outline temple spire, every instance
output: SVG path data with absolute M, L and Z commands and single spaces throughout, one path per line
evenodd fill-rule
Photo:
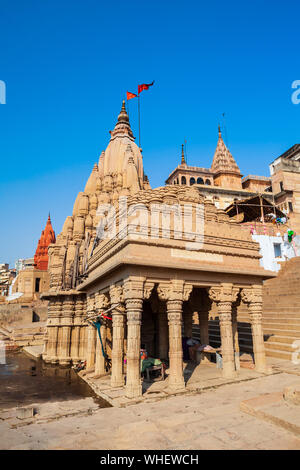
M 34 257 L 34 264 L 36 269 L 43 270 L 47 270 L 48 266 L 48 247 L 51 243 L 55 243 L 56 239 L 54 230 L 53 230 L 49 211 L 48 219 L 45 228 L 42 232 L 37 247 Z
M 182 144 L 181 160 L 181 164 L 186 164 L 184 152 L 184 144 Z
M 113 131 L 110 131 L 111 136 L 111 140 L 118 136 L 120 136 L 118 137 L 127 136 L 132 140 L 136 139 L 134 137 L 130 126 L 129 117 L 126 110 L 125 104 L 125 100 L 123 100 L 121 110 L 118 116 L 117 122 Z
M 218 127 L 218 131 L 219 137 L 216 149 L 211 167 L 211 170 L 215 173 L 234 173 L 240 175 L 240 171 L 238 166 L 226 145 L 225 144 L 222 137 L 220 124 Z

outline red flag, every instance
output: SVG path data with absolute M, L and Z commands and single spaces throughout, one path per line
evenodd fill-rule
M 144 84 L 138 85 L 138 94 L 140 94 L 140 92 L 144 90 L 148 90 L 150 86 L 152 86 L 154 84 L 154 80 L 152 83 L 148 84 Z
M 133 93 L 127 91 L 127 101 L 135 97 L 137 97 L 137 95 Z

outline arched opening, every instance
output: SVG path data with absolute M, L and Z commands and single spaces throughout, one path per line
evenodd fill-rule
M 202 178 L 200 177 L 198 178 L 197 179 L 197 184 L 204 184 L 204 182 Z
M 32 318 L 32 322 L 39 322 L 40 320 L 40 318 L 38 314 L 35 314 L 37 313 L 33 311 Z
M 206 179 L 205 184 L 207 185 L 211 185 L 211 181 L 208 179 Z
M 181 184 L 185 184 L 184 185 L 186 184 L 186 180 L 185 176 L 182 176 L 181 179 Z
M 195 183 L 196 182 L 194 177 L 193 177 L 191 178 L 190 179 L 190 185 L 194 185 Z

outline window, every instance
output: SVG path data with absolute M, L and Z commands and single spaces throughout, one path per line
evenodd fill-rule
M 206 179 L 205 184 L 207 185 L 211 185 L 211 183 L 209 179 Z
M 39 292 L 40 286 L 40 278 L 36 278 L 35 281 L 35 292 Z
M 40 320 L 40 319 L 39 315 L 35 312 L 33 310 L 32 321 L 33 322 L 39 322 Z
M 185 176 L 182 176 L 181 179 L 181 184 L 185 184 L 184 185 L 186 184 L 186 180 Z
M 191 178 L 190 179 L 190 185 L 194 185 L 195 183 L 196 182 L 194 177 L 193 177 Z
M 284 191 L 283 184 L 283 182 L 280 182 L 280 191 Z
M 273 244 L 274 246 L 274 250 L 275 258 L 281 258 L 282 254 L 281 253 L 281 244 L 279 243 L 275 243 Z
M 291 201 L 289 201 L 288 204 L 289 212 L 293 212 L 293 205 Z
M 198 179 L 197 177 L 197 184 L 204 184 L 204 183 L 203 179 L 199 177 Z

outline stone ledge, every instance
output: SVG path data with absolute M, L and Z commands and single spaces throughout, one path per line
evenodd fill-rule
M 265 394 L 240 403 L 240 410 L 255 417 L 279 426 L 291 432 L 297 436 L 300 436 L 300 410 L 299 406 L 288 403 L 284 399 L 283 392 L 277 392 L 275 393 Z

